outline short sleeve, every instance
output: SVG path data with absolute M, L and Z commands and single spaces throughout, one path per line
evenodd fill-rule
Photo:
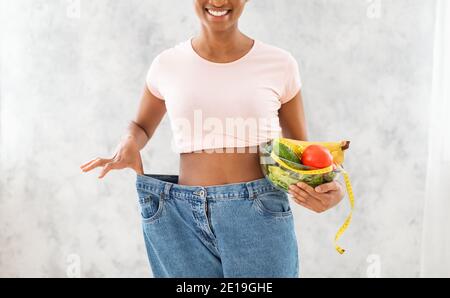
M 286 103 L 292 99 L 297 95 L 300 90 L 302 86 L 302 82 L 299 70 L 298 62 L 296 60 L 290 53 L 288 56 L 286 68 L 285 73 L 285 78 L 283 84 L 284 84 L 283 89 L 280 100 L 282 104 Z
M 158 56 L 154 58 L 148 71 L 146 78 L 146 83 L 147 87 L 152 94 L 160 99 L 164 99 L 160 91 L 160 86 L 159 81 L 161 77 L 161 59 L 159 54 Z

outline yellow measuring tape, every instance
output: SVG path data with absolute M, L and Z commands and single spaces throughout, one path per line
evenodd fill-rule
M 274 151 L 272 151 L 270 155 L 273 160 L 284 167 L 290 170 L 300 174 L 307 175 L 314 175 L 325 174 L 330 172 L 333 171 L 333 166 L 330 166 L 326 168 L 314 170 L 302 170 L 296 169 L 290 166 L 283 161 L 276 155 Z
M 342 168 L 342 172 L 348 195 L 350 204 L 350 212 L 346 219 L 345 219 L 344 223 L 339 229 L 335 236 L 334 242 L 335 246 L 335 249 L 341 254 L 345 253 L 345 249 L 344 249 L 337 244 L 337 241 L 348 227 L 352 219 L 352 216 L 354 208 L 354 196 L 350 180 L 348 173 L 344 170 Z
M 349 176 L 347 172 L 341 167 L 339 167 L 339 171 L 342 173 L 344 180 L 347 192 L 349 199 L 351 209 L 349 214 L 345 220 L 343 224 L 339 229 L 335 236 L 334 241 L 335 248 L 339 254 L 344 254 L 345 250 L 336 243 L 348 227 L 351 221 L 354 208 L 354 196 Z M 314 170 L 302 170 L 296 169 L 292 167 L 287 164 L 276 155 L 273 150 L 270 155 L 273 160 L 277 163 L 286 168 L 297 173 L 305 175 L 316 175 L 325 174 L 330 172 L 334 170 L 332 165 L 326 168 Z

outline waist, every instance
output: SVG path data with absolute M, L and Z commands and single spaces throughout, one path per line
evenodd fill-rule
M 179 183 L 183 185 L 200 185 L 204 186 L 219 185 L 234 183 L 247 182 L 265 177 L 260 167 L 258 146 L 254 147 L 236 148 L 227 148 L 220 151 L 214 149 L 214 152 L 202 151 L 180 154 Z
M 175 175 L 166 175 L 146 174 L 137 176 L 136 185 L 138 190 L 152 193 L 156 195 L 165 194 L 167 198 L 192 199 L 196 199 L 203 200 L 207 199 L 226 200 L 244 198 L 252 198 L 262 193 L 274 191 L 278 191 L 267 179 L 262 178 L 246 182 L 209 186 L 191 186 L 179 184 L 179 176 Z

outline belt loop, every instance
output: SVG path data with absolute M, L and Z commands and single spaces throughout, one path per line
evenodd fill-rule
M 246 184 L 246 185 L 249 196 L 250 199 L 254 199 L 256 197 L 255 194 L 254 188 L 252 186 L 250 182 L 249 182 L 247 183 Z
M 170 198 L 170 191 L 173 184 L 171 183 L 165 183 L 164 188 L 164 189 L 163 193 L 165 198 Z

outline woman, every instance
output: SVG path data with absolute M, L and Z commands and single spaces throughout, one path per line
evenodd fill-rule
M 147 76 L 146 85 L 136 120 L 130 124 L 128 134 L 120 144 L 114 157 L 109 159 L 97 158 L 81 166 L 84 173 L 98 167 L 103 168 L 99 178 L 103 178 L 110 170 L 130 168 L 137 172 L 137 187 L 142 211 L 144 236 L 151 267 L 155 277 L 297 277 L 299 270 L 296 235 L 288 196 L 275 188 L 265 179 L 259 164 L 258 145 L 281 135 L 293 139 L 306 140 L 307 136 L 301 94 L 301 83 L 297 62 L 288 52 L 244 35 L 238 28 L 238 21 L 246 5 L 246 0 L 194 0 L 195 10 L 201 22 L 201 30 L 199 35 L 162 52 L 153 61 Z M 140 152 L 153 135 L 167 111 L 175 139 L 175 151 L 180 154 L 179 176 L 144 175 Z M 343 188 L 338 182 L 332 182 L 315 189 L 303 184 L 291 186 L 290 194 L 295 202 L 316 212 L 322 212 L 336 205 L 343 198 Z M 199 118 L 203 124 L 198 127 Z

